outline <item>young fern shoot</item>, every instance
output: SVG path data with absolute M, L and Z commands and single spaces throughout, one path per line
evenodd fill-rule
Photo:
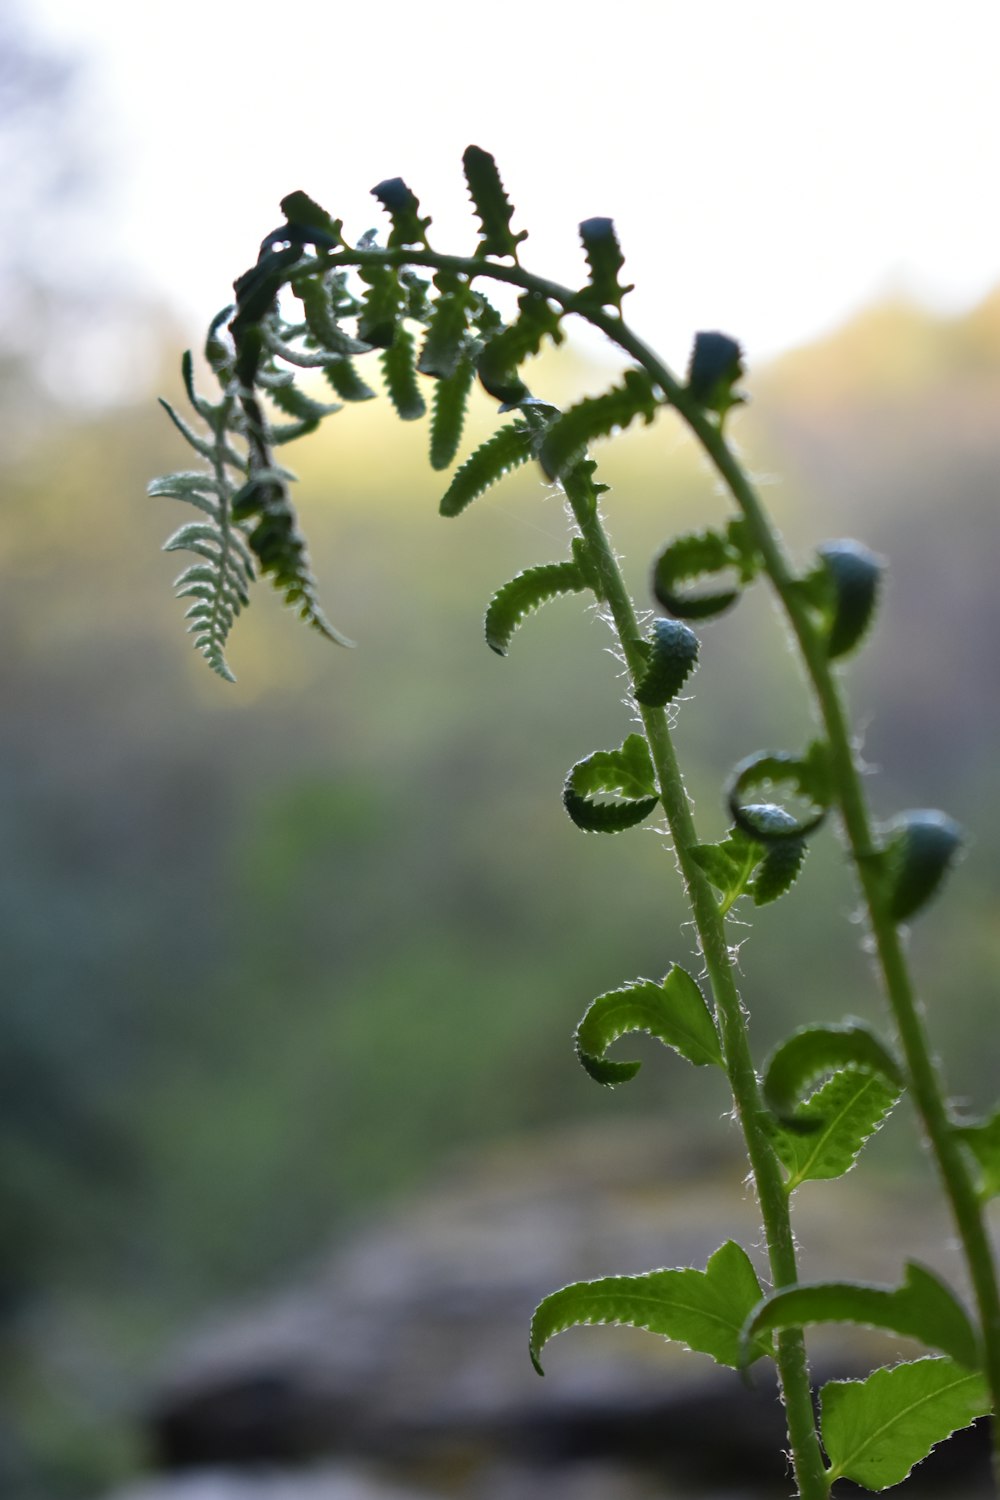
M 584 833 L 618 834 L 658 814 L 665 818 L 695 923 L 709 991 L 667 953 L 663 979 L 632 978 L 591 1002 L 575 1034 L 579 1063 L 602 1086 L 626 1083 L 640 1064 L 607 1055 L 625 1034 L 644 1030 L 692 1065 L 726 1072 L 752 1171 L 767 1243 L 766 1287 L 746 1250 L 730 1239 L 701 1267 L 677 1267 L 571 1285 L 546 1296 L 531 1318 L 530 1356 L 538 1372 L 546 1342 L 571 1325 L 620 1321 L 677 1341 L 737 1371 L 762 1358 L 776 1363 L 798 1492 L 804 1500 L 826 1500 L 840 1478 L 877 1491 L 901 1482 L 941 1439 L 995 1408 L 1000 1389 L 1000 1298 L 982 1206 L 1000 1187 L 1000 1128 L 953 1120 L 928 1045 L 898 933 L 933 894 L 956 854 L 961 833 L 943 813 L 910 812 L 877 832 L 865 804 L 836 676 L 839 662 L 860 646 L 877 604 L 882 562 L 856 541 L 824 542 L 809 570 L 797 574 L 724 434 L 743 373 L 739 345 L 720 332 L 698 334 L 685 380 L 676 377 L 624 322 L 623 257 L 610 219 L 590 218 L 579 226 L 589 275 L 583 288 L 565 288 L 525 270 L 512 207 L 490 154 L 471 145 L 463 163 L 479 231 L 470 254 L 434 250 L 417 197 L 396 177 L 373 189 L 389 219 L 385 242 L 346 240 L 342 225 L 301 190 L 283 199 L 284 222 L 263 239 L 257 263 L 235 282 L 236 301 L 213 320 L 204 352 L 218 391 L 212 400 L 195 392 L 190 356 L 184 356 L 184 385 L 202 429 L 166 408 L 204 467 L 153 481 L 149 493 L 189 501 L 202 513 L 166 543 L 199 559 L 176 580 L 197 646 L 212 669 L 228 680 L 227 639 L 258 575 L 265 575 L 310 626 L 341 645 L 348 642 L 324 617 L 291 497 L 292 476 L 274 452 L 343 407 L 376 394 L 360 370 L 377 360 L 392 406 L 408 422 L 430 413 L 430 465 L 444 471 L 458 457 L 468 396 L 478 380 L 506 420 L 454 470 L 439 509 L 453 518 L 515 468 L 534 461 L 564 493 L 575 526 L 566 558 L 522 571 L 497 591 L 486 610 L 486 643 L 501 657 L 530 613 L 564 593 L 594 597 L 613 621 L 640 729 L 576 762 L 562 788 L 565 812 Z M 757 1072 L 732 964 L 725 919 L 742 895 L 759 905 L 780 899 L 801 872 L 808 842 L 832 812 L 842 820 L 868 915 L 899 1047 L 857 1020 L 809 1023 L 789 1037 Z M 698 661 L 697 622 L 726 612 L 756 579 L 767 577 L 789 617 L 823 733 L 803 750 L 757 753 L 736 765 L 725 792 L 733 826 L 716 844 L 699 840 L 671 737 L 667 710 Z M 911 1091 L 950 1202 L 975 1295 L 974 1312 L 937 1275 L 909 1262 L 896 1286 L 799 1282 L 790 1212 L 797 1187 L 846 1173 L 905 1089 Z M 593 444 L 639 420 L 649 424 L 667 413 L 686 421 L 728 487 L 737 511 L 726 527 L 673 538 L 655 561 L 651 588 L 663 614 L 642 630 L 603 522 Z M 561 343 L 570 316 L 598 327 L 631 361 L 619 383 L 562 411 L 530 391 L 524 366 L 544 347 Z M 928 1355 L 821 1388 L 816 1418 L 803 1330 L 817 1322 L 858 1322 L 924 1343 Z M 519 289 L 516 314 L 505 322 L 488 297 L 491 282 Z M 320 402 L 300 388 L 302 372 L 320 373 L 338 401 Z

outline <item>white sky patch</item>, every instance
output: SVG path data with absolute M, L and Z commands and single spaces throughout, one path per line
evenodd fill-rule
M 721 328 L 743 341 L 752 361 L 809 340 L 879 294 L 907 293 L 943 311 L 964 311 L 1000 281 L 1000 128 L 996 120 L 996 71 L 1000 50 L 1000 6 L 993 0 L 955 0 L 944 10 L 903 0 L 761 0 L 694 6 L 687 0 L 535 1 L 488 12 L 462 0 L 346 5 L 333 0 L 299 0 L 292 6 L 216 0 L 33 0 L 31 28 L 88 58 L 94 153 L 117 186 L 102 231 L 108 255 L 176 307 L 193 337 L 230 295 L 232 278 L 254 260 L 260 238 L 280 221 L 279 198 L 304 187 L 357 235 L 380 219 L 370 188 L 384 177 L 403 175 L 434 219 L 431 242 L 454 251 L 475 243 L 461 170 L 461 150 L 472 141 L 494 153 L 528 239 L 523 262 L 558 281 L 583 279 L 575 225 L 593 214 L 614 217 L 635 291 L 625 305 L 631 322 L 676 365 L 684 361 L 694 329 Z

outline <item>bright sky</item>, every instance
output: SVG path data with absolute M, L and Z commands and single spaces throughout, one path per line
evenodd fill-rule
M 254 0 L 32 0 L 32 28 L 89 57 L 89 115 L 104 176 L 117 174 L 106 252 L 176 304 L 193 337 L 229 296 L 232 277 L 254 260 L 259 239 L 280 220 L 278 199 L 303 186 L 358 236 L 380 218 L 369 188 L 384 177 L 402 175 L 434 218 L 432 242 L 449 251 L 473 244 L 459 158 L 470 141 L 494 152 L 528 238 L 524 263 L 557 280 L 583 279 L 575 225 L 592 214 L 614 216 L 636 291 L 625 305 L 632 322 L 675 363 L 683 361 L 694 329 L 719 327 L 741 339 L 753 360 L 812 338 L 880 294 L 908 293 L 942 310 L 964 311 L 1000 281 L 1000 124 L 997 117 L 999 0 L 837 0 L 603 0 L 527 0 L 497 6 L 482 0 L 296 0 L 286 6 Z

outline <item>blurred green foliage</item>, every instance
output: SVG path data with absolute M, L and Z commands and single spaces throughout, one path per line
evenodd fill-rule
M 184 645 L 169 582 L 175 561 L 158 553 L 172 502 L 144 500 L 145 479 L 178 463 L 174 436 L 143 392 L 133 407 L 52 431 L 3 473 L 0 682 L 0 916 L 4 976 L 0 1052 L 0 1385 L 9 1395 L 5 1494 L 74 1494 L 128 1464 L 117 1423 L 134 1377 L 167 1334 L 216 1299 L 251 1290 L 319 1252 L 361 1214 L 434 1171 L 459 1144 L 597 1114 L 666 1112 L 724 1131 L 719 1085 L 656 1055 L 628 1091 L 599 1092 L 572 1058 L 572 1028 L 593 995 L 692 958 L 693 939 L 658 831 L 588 840 L 563 815 L 559 793 L 567 767 L 594 746 L 618 744 L 629 725 L 618 670 L 601 620 L 565 599 L 526 623 L 503 662 L 484 646 L 480 618 L 491 592 L 518 568 L 565 555 L 561 502 L 531 473 L 517 475 L 458 522 L 440 521 L 420 423 L 401 431 L 377 403 L 343 412 L 301 450 L 302 497 L 325 601 L 360 647 L 345 653 L 304 635 L 270 600 L 258 602 L 233 641 L 237 687 L 223 686 Z M 781 476 L 768 498 L 794 547 L 853 533 L 890 557 L 890 589 L 872 642 L 849 672 L 866 761 L 880 768 L 876 806 L 942 805 L 975 835 L 960 878 L 972 899 L 941 902 L 913 933 L 932 1023 L 957 1093 L 987 1105 L 996 1069 L 973 1020 L 992 1002 L 1000 946 L 996 756 L 997 476 L 1000 472 L 1000 297 L 965 319 L 942 324 L 901 305 L 882 308 L 750 381 L 754 404 L 738 427 L 756 468 Z M 798 747 L 809 729 L 780 629 L 761 590 L 703 635 L 701 665 L 679 714 L 679 744 L 704 839 L 724 831 L 720 786 L 732 763 L 754 749 Z M 760 1054 L 800 1016 L 880 1015 L 837 845 L 818 839 L 787 922 L 755 911 L 746 981 Z M 719 519 L 721 503 L 701 462 L 667 419 L 608 448 L 609 524 L 643 601 L 649 558 L 673 532 Z M 587 386 L 588 369 L 573 361 L 551 370 L 553 395 Z M 888 1161 L 907 1149 L 889 1127 L 875 1149 Z M 468 445 L 487 433 L 492 417 L 482 402 Z M 784 976 L 811 974 L 808 1006 Z

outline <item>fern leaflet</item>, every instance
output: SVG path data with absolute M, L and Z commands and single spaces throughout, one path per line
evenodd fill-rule
M 466 410 L 475 372 L 471 361 L 465 360 L 460 363 L 450 377 L 438 381 L 434 389 L 430 444 L 430 460 L 432 468 L 439 471 L 448 468 L 455 458 L 464 425 Z
M 622 298 L 634 288 L 620 284 L 618 273 L 625 264 L 611 218 L 590 218 L 580 224 L 579 229 L 590 272 L 590 284 L 578 294 L 573 306 L 601 308 L 612 305 L 620 315 Z
M 539 565 L 522 571 L 501 588 L 491 599 L 485 618 L 485 634 L 487 643 L 499 656 L 506 656 L 512 636 L 526 615 L 560 593 L 581 592 L 589 586 L 576 561 L 568 561 Z
M 470 195 L 481 224 L 478 255 L 511 256 L 516 263 L 518 256 L 517 245 L 527 237 L 527 230 L 514 235 L 510 227 L 513 208 L 506 194 L 493 155 L 471 144 L 463 154 L 463 165 Z
M 504 475 L 528 461 L 532 456 L 534 434 L 526 422 L 515 421 L 499 430 L 472 453 L 456 472 L 448 489 L 440 501 L 439 511 L 443 516 L 452 517 L 459 515 L 468 505 L 501 479 Z
M 390 349 L 397 337 L 399 320 L 402 315 L 404 294 L 397 274 L 392 267 L 376 267 L 363 269 L 359 275 L 369 288 L 358 316 L 357 328 L 358 338 L 367 345 L 383 349 Z
M 643 736 L 631 733 L 617 750 L 595 752 L 573 766 L 564 784 L 563 799 L 567 813 L 576 826 L 586 831 L 619 832 L 640 823 L 652 812 L 658 801 L 653 767 L 647 742 Z M 615 802 L 597 802 L 592 795 L 598 792 L 610 792 L 623 799 Z
M 504 407 L 513 407 L 530 399 L 530 393 L 519 372 L 519 366 L 525 359 L 538 353 L 545 338 L 549 336 L 556 345 L 562 342 L 561 315 L 541 294 L 528 292 L 519 299 L 519 315 L 515 322 L 503 328 L 487 341 L 479 356 L 478 373 L 484 389 Z
M 419 214 L 419 201 L 403 180 L 398 177 L 384 180 L 372 189 L 372 193 L 391 216 L 392 226 L 387 242 L 388 249 L 411 245 L 428 247 L 426 231 L 431 222 L 430 217 L 421 218 Z
M 323 366 L 324 377 L 342 400 L 346 402 L 360 402 L 373 399 L 376 393 L 361 377 L 349 358 L 341 357 L 330 361 Z
M 395 334 L 395 340 L 383 353 L 380 361 L 390 400 L 402 420 L 416 420 L 422 418 L 426 411 L 426 406 L 417 382 L 415 368 L 415 345 L 411 334 L 404 327 L 398 327 Z
M 442 291 L 438 298 L 427 329 L 417 366 L 420 373 L 447 379 L 453 375 L 464 355 L 467 342 L 467 325 L 474 298 L 467 285 L 456 281 L 454 286 Z M 442 277 L 436 279 L 439 286 Z

